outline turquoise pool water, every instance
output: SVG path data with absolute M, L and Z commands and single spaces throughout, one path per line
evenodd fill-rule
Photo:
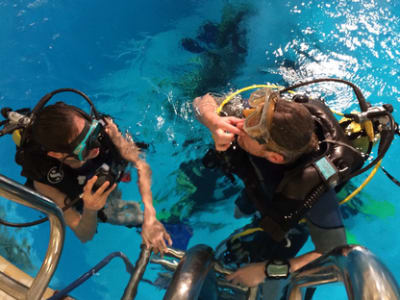
M 202 169 L 199 160 L 205 153 L 211 141 L 209 134 L 194 118 L 190 104 L 194 95 L 210 90 L 224 92 L 252 84 L 269 82 L 285 85 L 317 77 L 332 77 L 350 80 L 361 88 L 368 100 L 374 104 L 391 103 L 395 108 L 394 116 L 398 118 L 399 96 L 399 32 L 400 8 L 397 1 L 269 1 L 177 0 L 119 1 L 91 0 L 84 3 L 65 3 L 42 0 L 28 1 L 0 1 L 0 105 L 14 108 L 31 107 L 46 93 L 59 87 L 74 87 L 88 94 L 100 110 L 111 114 L 123 129 L 129 130 L 136 139 L 151 144 L 146 158 L 153 170 L 153 194 L 156 208 L 162 219 L 184 222 L 194 228 L 189 247 L 205 241 L 213 247 L 235 229 L 245 224 L 246 220 L 233 220 L 233 199 L 239 187 L 214 173 Z M 384 262 L 399 280 L 400 275 L 398 223 L 398 187 L 379 172 L 350 207 L 343 208 L 346 227 L 351 241 L 366 246 Z M 86 271 L 111 252 L 122 251 L 134 262 L 138 258 L 140 237 L 136 230 L 101 224 L 93 241 L 82 245 L 69 229 L 59 267 L 50 286 L 59 290 Z M 14 259 L 24 270 L 33 275 L 37 272 L 47 248 L 49 227 L 45 224 L 24 230 L 1 229 L 0 253 Z M 129 278 L 121 261 L 115 261 L 71 294 L 78 299 L 119 299 Z M 331 107 L 345 112 L 358 108 L 349 88 L 339 85 L 323 84 L 306 88 L 308 93 L 324 95 Z M 211 43 L 212 35 L 200 40 L 201 27 L 210 22 L 228 28 L 226 33 L 239 37 L 236 47 L 222 47 Z M 14 147 L 9 136 L 0 139 L 1 166 L 0 173 L 21 182 L 20 170 L 13 161 Z M 1 199 L 1 214 L 11 221 L 29 221 L 38 217 L 36 213 Z M 398 152 L 400 146 L 396 138 L 382 164 L 396 177 L 400 177 Z M 344 289 L 339 285 L 318 288 L 315 299 L 345 299 Z M 137 299 L 162 299 L 164 291 L 144 282 L 140 286 Z M 134 177 L 132 184 L 121 184 L 125 200 L 139 200 Z M 185 50 L 181 43 L 184 38 L 196 39 L 199 47 L 189 48 L 196 53 Z M 161 269 L 150 264 L 144 277 L 154 281 Z M 60 97 L 67 101 L 84 106 L 80 99 Z M 213 61 L 203 54 L 209 52 L 217 54 Z M 362 175 L 353 182 L 358 186 L 367 175 Z M 312 248 L 309 242 L 303 251 Z

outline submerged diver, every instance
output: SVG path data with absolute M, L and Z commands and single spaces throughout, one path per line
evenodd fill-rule
M 141 151 L 132 139 L 123 136 L 111 118 L 99 115 L 88 97 L 79 91 L 67 89 L 55 91 L 43 97 L 33 110 L 25 127 L 22 132 L 13 131 L 21 135 L 21 140 L 17 144 L 16 160 L 22 167 L 22 175 L 28 179 L 27 183 L 37 191 L 53 200 L 59 207 L 64 208 L 64 220 L 82 242 L 90 241 L 96 232 L 98 220 L 104 222 L 130 227 L 142 226 L 142 238 L 145 245 L 153 248 L 155 252 L 164 252 L 167 246 L 166 241 L 171 245 L 171 238 L 161 223 L 157 220 L 152 201 L 151 182 L 151 169 L 144 159 L 140 157 Z M 138 178 L 137 182 L 144 206 L 144 213 L 140 210 L 140 205 L 136 202 L 122 200 L 120 191 L 116 189 L 118 181 L 128 181 L 129 174 L 124 172 L 129 162 L 137 169 Z M 80 94 L 89 102 L 96 115 L 90 116 L 77 107 L 58 102 L 44 107 L 53 95 L 66 91 L 70 91 Z M 4 111 L 5 115 L 11 115 Z
M 256 213 L 259 217 L 257 225 L 265 231 L 267 238 L 261 238 L 268 245 L 258 245 L 262 248 L 270 248 L 270 257 L 264 257 L 262 261 L 255 259 L 249 259 L 250 264 L 240 268 L 226 278 L 230 281 L 252 287 L 262 283 L 265 278 L 286 278 L 289 274 L 338 246 L 347 245 L 346 236 L 334 188 L 340 182 L 337 178 L 339 170 L 347 175 L 362 167 L 365 157 L 349 148 L 350 143 L 332 114 L 322 101 L 296 97 L 289 102 L 278 92 L 265 88 L 252 93 L 247 103 L 241 99 L 240 111 L 235 116 L 223 109 L 224 117 L 217 113 L 219 99 L 211 94 L 196 98 L 193 103 L 199 121 L 209 129 L 214 139 L 216 151 L 211 149 L 206 157 L 209 164 L 219 166 L 229 175 L 236 174 L 243 182 L 246 188 L 236 201 L 235 217 L 251 216 Z M 284 257 L 279 249 L 283 249 L 289 234 L 302 218 L 306 219 L 315 250 L 298 257 Z M 322 168 L 329 174 L 319 174 Z M 322 175 L 327 177 L 322 180 Z

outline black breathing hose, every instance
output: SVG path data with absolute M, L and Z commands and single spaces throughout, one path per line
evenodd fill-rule
M 356 95 L 357 98 L 362 112 L 364 112 L 368 110 L 369 105 L 365 99 L 361 91 L 357 86 L 350 82 L 345 80 L 332 78 L 322 78 L 318 79 L 315 79 L 310 81 L 299 83 L 289 87 L 283 89 L 279 91 L 281 94 L 297 88 L 303 86 L 321 82 L 336 82 L 343 83 L 351 87 Z

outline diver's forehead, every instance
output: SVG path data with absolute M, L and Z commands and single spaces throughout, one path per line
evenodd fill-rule
M 83 130 L 85 126 L 86 120 L 83 118 L 79 116 L 74 115 L 73 119 L 74 127 L 74 135 L 72 140 L 73 140 L 79 136 Z M 71 140 L 70 142 L 72 142 Z

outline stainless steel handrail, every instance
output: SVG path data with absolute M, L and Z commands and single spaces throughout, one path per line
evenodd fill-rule
M 337 248 L 331 252 L 310 263 L 298 271 L 293 273 L 289 285 L 287 300 L 302 300 L 301 288 L 311 286 L 315 286 L 332 282 L 344 282 L 349 300 L 400 300 L 400 289 L 393 276 L 389 270 L 379 261 L 377 257 L 364 247 L 357 245 L 350 245 Z
M 216 278 L 216 282 L 218 287 L 226 288 L 230 289 L 234 292 L 238 292 L 243 295 L 245 295 L 246 300 L 255 300 L 257 296 L 258 290 L 258 286 L 251 288 L 246 287 L 234 284 L 229 282 L 222 278 Z M 166 269 L 170 271 L 175 272 L 180 264 L 177 260 L 170 260 L 163 258 L 154 257 L 149 260 L 153 263 L 158 264 L 162 266 Z M 224 276 L 228 275 L 234 272 L 233 270 L 227 269 L 222 266 L 219 262 L 215 261 L 213 263 L 213 270 L 217 273 Z M 171 257 L 176 258 L 180 261 L 185 255 L 185 251 L 183 251 L 171 248 L 167 248 L 165 255 Z M 189 271 L 193 272 L 204 272 L 201 268 Z M 185 298 L 177 298 L 180 299 L 187 299 Z
M 39 300 L 45 291 L 57 267 L 62 250 L 65 236 L 65 225 L 61 209 L 49 199 L 44 197 L 38 193 L 0 174 L 0 196 L 21 204 L 38 210 L 47 215 L 50 223 L 50 238 L 48 247 L 45 258 L 39 271 L 28 290 L 25 298 L 31 300 Z
M 213 266 L 214 263 L 213 258 L 213 250 L 209 246 L 203 245 L 196 245 L 188 250 L 185 255 L 181 260 L 175 272 L 170 285 L 165 294 L 163 300 L 182 300 L 197 299 L 201 290 L 201 288 L 208 273 Z
M 142 278 L 148 264 L 152 250 L 151 248 L 147 248 L 143 243 L 141 246 L 141 251 L 138 259 L 135 265 L 135 267 L 131 275 L 131 277 L 125 289 L 124 294 L 121 300 L 130 300 L 135 299 L 137 292 L 139 282 Z

